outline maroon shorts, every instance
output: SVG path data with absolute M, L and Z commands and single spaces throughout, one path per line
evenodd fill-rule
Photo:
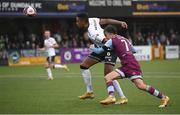
M 121 67 L 115 70 L 118 74 L 119 72 L 120 77 L 123 78 L 129 78 L 130 80 L 141 79 L 142 79 L 142 75 L 141 71 L 135 70 L 129 68 L 123 67 Z

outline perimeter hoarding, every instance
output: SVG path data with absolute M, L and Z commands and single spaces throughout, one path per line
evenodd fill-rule
M 47 54 L 48 53 L 44 51 L 30 50 L 9 50 L 8 53 L 8 62 L 9 66 L 15 66 L 30 65 L 45 64 L 46 62 Z M 56 48 L 56 54 L 57 54 L 59 55 L 55 57 L 55 63 L 60 63 L 59 49 L 58 51 Z
M 0 50 L 0 66 L 3 65 L 8 65 L 8 54 L 7 50 Z
M 91 52 L 89 48 L 61 48 L 60 50 L 61 62 L 64 63 L 79 63 L 83 61 L 90 53 Z
M 79 63 L 83 61 L 91 52 L 92 51 L 88 48 L 61 48 L 60 50 L 61 62 L 64 63 Z M 137 53 L 135 54 L 134 55 L 138 61 L 148 61 L 152 60 L 152 47 L 150 46 L 134 46 L 136 50 Z M 118 60 L 119 62 L 119 59 Z
M 93 17 L 93 16 L 98 17 L 96 16 L 101 17 L 127 17 L 132 16 L 132 0 L 88 0 L 88 14 Z
M 175 16 L 179 15 L 180 17 L 180 1 L 178 0 L 168 0 L 170 1 L 164 0 L 153 0 L 155 1 L 147 0 L 141 0 L 137 1 L 133 1 L 132 3 L 133 9 L 133 16 Z
M 165 49 L 166 54 L 165 52 L 165 58 L 168 59 L 179 59 L 180 56 L 178 55 L 180 54 L 179 51 L 179 46 L 166 46 Z
M 152 60 L 152 47 L 150 46 L 134 46 L 134 47 L 136 51 L 135 55 L 134 53 L 135 58 L 139 61 L 148 61 Z
M 54 0 L 19 0 L 1 0 L 0 3 L 0 17 L 15 16 L 20 16 L 20 17 L 24 16 L 23 11 L 24 7 L 28 6 L 32 6 L 37 9 L 38 14 L 37 12 L 37 17 L 45 17 L 43 16 L 50 17 L 68 17 L 73 16 L 77 13 L 82 12 L 86 12 L 86 2 L 84 1 L 78 0 L 74 1 L 70 1 Z

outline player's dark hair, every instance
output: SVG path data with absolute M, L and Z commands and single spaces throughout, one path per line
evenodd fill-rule
M 111 25 L 107 25 L 104 29 L 104 34 L 106 32 L 110 33 L 117 34 L 117 28 L 115 26 Z
M 85 20 L 83 21 L 88 22 L 88 14 L 86 13 L 80 13 L 76 15 L 76 16 L 82 20 Z

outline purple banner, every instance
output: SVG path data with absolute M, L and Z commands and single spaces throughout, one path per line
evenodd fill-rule
M 61 48 L 60 50 L 61 62 L 64 63 L 79 63 L 83 61 L 90 53 L 91 52 L 89 48 Z

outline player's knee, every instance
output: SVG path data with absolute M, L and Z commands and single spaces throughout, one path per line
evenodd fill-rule
M 46 65 L 44 66 L 46 69 L 50 67 L 49 66 L 48 64 L 44 64 Z
M 110 77 L 106 75 L 104 78 L 106 82 L 108 82 L 112 81 L 111 77 Z
M 146 85 L 143 83 L 138 83 L 140 84 L 136 84 L 136 87 L 141 90 L 146 90 Z
M 54 69 L 54 64 L 50 64 L 49 67 Z
M 80 69 L 89 69 L 89 67 L 85 67 L 85 66 L 81 64 L 80 67 Z

